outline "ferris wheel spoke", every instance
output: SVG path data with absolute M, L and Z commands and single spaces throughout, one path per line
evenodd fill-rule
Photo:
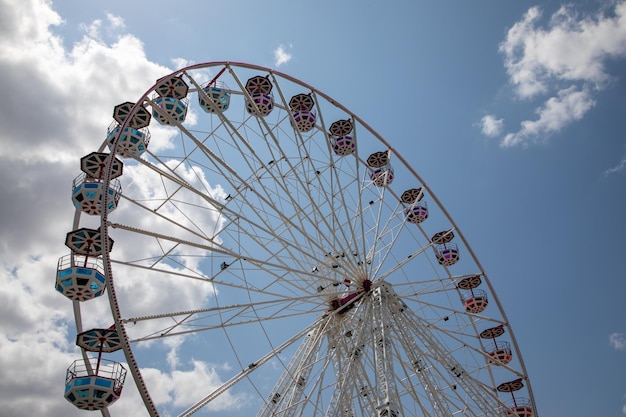
M 336 173 L 336 168 L 333 167 L 333 173 L 330 186 L 332 190 L 339 190 L 330 194 L 331 199 L 328 203 L 330 210 L 333 215 L 333 224 L 331 230 L 340 230 L 343 241 L 342 244 L 344 251 L 354 252 L 360 254 L 357 259 L 365 263 L 367 254 L 364 241 L 355 241 L 356 233 L 352 216 L 348 211 L 348 207 L 352 206 L 353 202 L 348 200 L 349 193 L 346 191 L 357 185 L 353 183 L 346 183 L 340 179 L 342 177 Z M 353 273 L 360 270 L 353 262 L 350 267 Z M 361 204 L 360 198 L 357 204 L 360 210 Z
M 311 300 L 311 295 L 315 294 L 306 280 L 307 276 L 315 278 L 312 273 L 304 273 L 297 271 L 284 269 L 274 264 L 268 265 L 253 259 L 245 259 L 227 264 L 223 262 L 218 272 L 208 275 L 202 272 L 188 269 L 188 273 L 161 268 L 157 268 L 158 263 L 149 258 L 138 261 L 132 261 L 112 260 L 114 263 L 130 267 L 137 268 L 169 276 L 174 276 L 182 278 L 203 281 L 219 287 L 226 287 L 251 293 L 281 299 L 287 297 L 295 297 L 299 294 L 308 293 L 307 297 Z M 261 287 L 254 283 L 243 279 L 246 269 L 244 265 L 237 267 L 240 262 L 251 262 L 255 271 L 263 271 L 267 277 L 271 276 L 275 279 Z M 294 273 L 301 277 L 301 280 L 287 279 L 285 274 Z M 283 290 L 290 290 L 286 295 Z M 144 263 L 149 260 L 149 265 Z M 233 279 L 228 279 L 229 275 Z
M 447 291 L 453 289 L 457 289 L 458 282 L 467 278 L 478 277 L 484 275 L 481 271 L 474 273 L 469 273 L 461 275 L 440 276 L 436 275 L 430 278 L 427 276 L 420 276 L 419 279 L 414 278 L 411 280 L 404 282 L 394 282 L 394 288 L 398 294 L 404 297 L 422 295 L 435 294 L 442 291 Z M 416 291 L 417 287 L 421 290 Z
M 392 250 L 398 241 L 401 236 L 400 231 L 404 227 L 404 223 L 401 223 L 393 227 L 387 228 L 388 224 L 382 229 L 386 231 L 379 236 L 379 242 L 388 237 L 386 235 L 390 235 L 386 243 L 385 243 L 378 249 L 380 260 L 377 264 L 377 267 L 372 272 L 373 275 L 378 277 L 379 273 L 382 268 L 386 263 L 389 258 L 393 257 Z M 418 254 L 424 251 L 421 248 L 417 254 Z M 401 263 L 398 267 L 402 267 Z M 407 257 L 408 260 L 412 258 Z M 411 254 L 414 256 L 416 254 Z
M 449 306 L 443 306 L 438 303 L 433 303 L 429 302 L 423 298 L 420 298 L 415 304 L 411 303 L 413 307 L 416 304 L 420 306 L 420 310 L 424 310 L 429 307 L 433 311 L 437 311 L 441 313 L 434 315 L 440 320 L 447 321 L 452 319 L 454 317 L 463 317 L 465 325 L 459 326 L 459 323 L 456 324 L 458 330 L 454 332 L 454 333 L 463 334 L 460 330 L 471 326 L 480 321 L 492 323 L 494 326 L 499 325 L 505 325 L 506 323 L 500 319 L 493 319 L 493 318 L 474 313 L 468 319 L 467 315 L 467 311 L 456 309 Z M 403 297 L 404 300 L 408 302 L 412 301 L 410 297 Z M 467 335 L 474 335 L 473 332 L 468 332 Z
M 360 216 L 362 212 L 362 198 L 356 198 L 356 201 L 350 200 L 351 194 L 349 190 L 355 187 L 359 187 L 358 182 L 359 165 L 356 158 L 352 158 L 356 173 L 354 181 L 345 181 L 340 173 L 337 162 L 332 162 L 332 166 L 331 177 L 328 186 L 332 192 L 327 193 L 329 200 L 327 203 L 331 209 L 333 216 L 333 229 L 338 229 L 343 233 L 346 250 L 353 249 L 356 253 L 360 252 L 362 261 L 364 263 L 367 252 L 364 239 L 354 240 L 357 236 L 355 224 L 359 222 L 353 218 Z M 349 212 L 350 208 L 356 205 L 356 216 Z M 365 236 L 364 235 L 361 228 L 361 236 Z M 344 222 L 340 219 L 346 219 Z M 348 234 L 344 235 L 347 230 Z
M 258 121 L 264 127 L 264 132 L 263 136 L 267 142 L 269 136 L 278 150 L 277 154 L 282 156 L 286 154 L 285 150 L 281 147 L 279 139 L 276 136 L 273 129 L 268 125 L 264 119 Z M 303 190 L 307 195 L 309 201 L 316 202 L 309 192 L 309 184 L 302 181 L 302 177 L 307 177 L 306 174 L 310 172 L 319 172 L 317 167 L 311 166 L 312 170 L 303 170 L 302 175 L 293 175 L 298 186 L 293 188 L 297 190 Z M 334 215 L 335 211 L 331 210 L 327 213 L 323 213 L 319 211 L 319 204 L 311 204 L 312 209 L 318 208 L 317 214 L 322 221 L 330 231 L 337 230 L 324 221 L 328 215 Z M 312 159 L 310 155 L 306 154 L 301 156 L 305 164 L 312 164 Z M 283 161 L 287 162 L 291 172 L 297 172 L 296 166 L 290 164 L 289 159 L 283 157 Z M 296 143 L 296 150 L 301 153 L 304 148 L 301 143 Z M 276 185 L 281 185 L 282 181 L 278 178 L 274 176 L 273 180 Z M 325 191 L 319 194 L 323 197 L 333 194 Z M 300 202 L 292 200 L 291 203 L 297 207 L 300 205 Z M 317 233 L 318 237 L 324 238 L 326 235 L 322 233 Z M 306 179 L 315 179 L 320 176 L 315 175 Z M 287 196 L 291 196 L 287 189 L 283 189 Z M 332 242 L 326 241 L 327 245 L 335 246 Z M 287 175 L 283 173 L 282 177 L 286 179 Z M 280 86 L 277 82 L 277 86 L 280 92 Z M 331 236 L 337 236 L 334 232 Z M 314 224 L 311 226 L 318 226 L 318 224 Z M 241 86 L 241 81 L 238 81 Z M 299 134 L 297 137 L 300 138 Z
M 288 265 L 270 262 L 266 260 L 250 257 L 242 254 L 222 247 L 216 244 L 211 245 L 211 246 L 199 243 L 191 242 L 176 238 L 171 236 L 163 235 L 133 227 L 112 222 L 109 226 L 115 229 L 120 229 L 165 241 L 169 241 L 175 244 L 182 244 L 188 247 L 196 248 L 230 257 L 233 259 L 243 261 L 263 270 L 271 273 L 272 270 L 284 270 Z M 281 282 L 287 285 L 294 285 L 290 281 L 281 279 Z M 291 270 L 295 273 L 302 274 L 302 270 Z
M 330 162 L 330 166 L 327 161 L 321 166 L 315 166 L 313 156 L 307 150 L 307 142 L 312 144 L 312 139 L 305 141 L 300 132 L 296 132 L 294 137 L 297 151 L 303 167 L 303 174 L 311 173 L 313 175 L 295 175 L 295 179 L 299 188 L 305 192 L 308 199 L 312 203 L 317 202 L 310 190 L 312 183 L 317 183 L 320 190 L 317 196 L 323 199 L 317 204 L 312 204 L 313 214 L 317 221 L 316 224 L 324 224 L 327 230 L 332 231 L 339 231 L 342 238 L 340 242 L 330 242 L 331 248 L 337 250 L 350 241 L 342 227 L 336 227 L 342 223 L 337 217 L 336 208 L 329 197 L 335 195 L 335 190 L 339 190 L 339 195 L 343 196 L 341 182 L 339 182 L 337 188 L 331 187 L 329 191 L 323 192 L 320 175 L 318 173 L 320 169 L 327 169 L 328 166 L 333 167 L 332 160 Z M 289 107 L 279 82 L 272 73 L 272 78 L 279 92 L 282 101 L 285 108 Z M 263 122 L 270 133 L 276 147 L 282 151 L 281 154 L 285 154 L 281 147 L 279 140 L 270 128 L 263 119 Z M 331 209 L 327 212 L 322 212 L 320 207 L 326 205 Z M 296 167 L 290 164 L 291 172 L 297 172 Z M 324 140 L 326 144 L 324 151 L 328 153 L 328 141 Z M 334 226 L 326 220 L 329 216 Z M 332 237 L 336 238 L 337 234 L 333 233 Z M 344 203 L 339 206 L 346 206 Z
M 312 166 L 308 168 L 302 165 L 311 164 L 311 158 L 304 158 L 304 161 L 296 165 L 291 164 L 290 158 L 280 162 L 287 165 L 289 172 L 282 175 L 284 181 L 293 178 L 293 184 L 288 187 L 296 191 L 294 193 L 286 192 L 285 196 L 290 198 L 284 202 L 289 206 L 297 207 L 295 214 L 310 238 L 315 239 L 317 243 L 316 248 L 318 252 L 325 252 L 322 248 L 329 248 L 325 251 L 344 251 L 348 241 L 342 226 L 343 221 L 337 218 L 337 213 L 325 201 L 319 202 L 313 197 L 311 186 L 319 181 L 319 175 L 312 176 L 311 182 L 305 183 L 301 181 L 309 170 L 317 171 L 317 167 Z M 317 195 L 326 195 L 327 193 L 316 187 Z
M 191 271 L 188 273 L 167 269 L 157 268 L 155 263 L 151 263 L 151 265 L 143 265 L 135 262 L 112 259 L 111 262 L 115 264 L 146 270 L 165 275 L 206 282 L 214 285 L 231 288 L 247 292 L 248 291 L 279 298 L 285 297 L 285 293 L 273 292 L 255 288 L 245 284 L 245 283 L 238 284 L 235 282 L 231 282 L 217 279 L 220 275 L 224 273 L 223 270 L 209 276 L 203 275 L 200 271 Z M 139 261 L 142 262 L 153 259 L 151 258 Z
M 317 228 L 321 224 L 325 225 L 328 229 L 330 235 L 336 240 L 337 235 L 336 231 L 343 232 L 343 227 L 331 227 L 325 220 L 329 213 L 334 219 L 336 211 L 332 208 L 328 214 L 317 211 L 322 221 L 316 224 Z M 308 192 L 311 182 L 303 182 L 301 179 L 307 177 L 308 170 L 304 170 L 303 175 L 296 175 L 294 176 L 298 186 L 297 189 L 301 189 L 308 193 L 307 195 L 308 201 L 315 202 L 314 197 Z M 281 154 L 285 154 L 281 147 L 279 139 L 275 135 L 273 130 L 267 125 L 263 119 L 259 123 L 263 124 L 268 134 L 272 139 L 274 144 Z M 313 159 L 307 154 L 301 156 L 305 164 L 312 164 Z M 284 160 L 289 166 L 289 172 L 296 172 L 298 167 L 291 164 L 289 159 Z M 301 153 L 305 146 L 301 141 L 296 144 L 297 151 Z M 324 192 L 318 193 L 323 197 L 334 194 L 332 191 L 330 192 Z M 321 204 L 319 203 L 311 205 L 312 208 L 321 207 Z M 291 201 L 290 204 L 298 204 L 302 205 L 301 201 Z M 312 179 L 319 181 L 320 175 L 314 175 Z M 314 168 L 317 174 L 318 172 L 317 167 L 311 165 L 311 172 Z M 343 238 L 344 243 L 349 241 L 344 233 Z M 301 139 L 301 135 L 296 135 L 297 139 Z M 319 233 L 318 236 L 326 236 L 322 233 Z M 341 221 L 335 221 L 335 223 L 341 224 Z M 340 197 L 346 193 L 339 193 Z M 283 178 L 288 177 L 284 173 Z M 334 247 L 336 244 L 329 243 Z M 345 203 L 341 206 L 347 206 Z M 280 86 L 276 85 L 280 90 Z M 282 101 L 285 101 L 284 96 Z M 280 181 L 275 182 L 280 184 Z M 315 216 L 315 212 L 312 214 Z
M 236 182 L 230 180 L 231 184 L 234 188 L 238 188 L 242 186 L 253 194 L 257 198 L 263 209 L 256 212 L 255 216 L 263 225 L 262 229 L 268 236 L 272 235 L 271 231 L 271 218 L 258 215 L 265 213 L 275 216 L 287 226 L 284 230 L 290 237 L 288 244 L 283 247 L 295 249 L 301 247 L 290 242 L 296 242 L 300 239 L 309 244 L 315 245 L 315 241 L 307 238 L 301 239 L 308 236 L 304 231 L 305 226 L 297 212 L 295 218 L 286 217 L 281 208 L 275 205 L 270 194 L 262 195 L 257 189 L 265 190 L 268 188 L 262 187 L 256 187 L 242 179 L 241 177 L 235 176 Z M 242 219 L 240 213 L 232 212 L 232 218 Z M 222 168 L 227 165 L 219 159 Z M 302 254 L 306 254 L 310 252 L 300 250 Z M 245 220 L 251 222 L 250 217 L 246 217 Z M 289 192 L 285 191 L 284 195 L 289 195 Z M 226 176 L 226 172 L 223 172 L 228 179 L 232 177 Z M 266 173 L 272 170 L 265 169 Z M 253 226 L 259 227 L 258 223 Z M 204 152 L 209 152 L 206 148 Z M 231 170 L 228 174 L 233 174 Z M 311 229 L 315 225 L 310 225 Z M 216 157 L 211 160 L 216 160 Z
M 367 244 L 364 238 L 366 236 L 365 231 L 365 226 L 362 220 L 362 214 L 366 207 L 362 192 L 362 185 L 360 182 L 364 175 L 361 171 L 361 163 L 358 157 L 360 137 L 359 123 L 355 123 L 354 118 L 352 118 L 353 134 L 356 145 L 353 161 L 354 169 L 352 176 L 356 182 L 358 189 L 356 201 L 351 204 L 340 204 L 342 208 L 345 212 L 345 216 L 353 221 L 348 222 L 353 238 L 357 240 L 353 243 L 358 245 L 357 251 L 360 251 L 363 257 L 362 261 L 367 264 L 368 248 Z M 338 181 L 345 176 L 338 170 L 334 170 L 338 174 L 336 177 Z M 357 214 L 354 220 L 349 210 L 352 208 Z M 349 179 L 351 175 L 347 175 Z M 357 236 L 361 236 L 360 240 Z M 342 203 L 347 202 L 342 200 Z
M 182 224 L 175 218 L 171 216 L 167 216 L 160 211 L 167 203 L 174 203 L 173 196 L 181 190 L 184 189 L 197 195 L 211 204 L 211 207 L 194 206 L 200 208 L 206 210 L 216 210 L 220 208 L 221 204 L 212 196 L 202 193 L 187 183 L 174 171 L 168 169 L 169 173 L 153 164 L 141 158 L 140 162 L 149 169 L 156 172 L 160 176 L 177 185 L 177 189 L 172 193 L 163 198 L 144 200 L 139 200 L 130 198 L 124 195 L 121 196 L 124 200 L 130 202 L 148 212 L 156 215 L 162 219 L 172 223 L 179 228 L 204 240 L 211 240 L 215 237 L 206 234 L 204 229 L 194 224 L 195 230 Z M 146 204 L 149 200 L 157 205 L 152 208 Z M 184 217 L 186 217 L 183 210 L 177 207 L 177 211 Z M 191 206 L 193 205 L 187 202 L 179 201 L 178 203 Z M 162 166 L 167 167 L 167 165 L 161 162 Z
M 230 312 L 236 317 L 252 307 L 261 308 L 265 306 L 273 306 L 277 309 L 289 308 L 289 304 L 299 304 L 305 302 L 315 305 L 320 303 L 316 303 L 312 301 L 310 295 L 297 298 L 283 298 L 242 304 L 221 306 L 202 308 L 200 309 L 154 314 L 147 316 L 139 316 L 122 319 L 122 323 L 134 323 L 143 321 L 156 320 L 166 318 L 173 318 L 179 316 L 188 316 L 182 321 L 192 321 L 191 317 L 201 314 L 214 313 L 211 315 L 204 316 L 200 319 L 205 319 L 212 316 L 223 315 Z M 221 323 L 227 325 L 227 319 Z
M 371 240 L 370 255 L 372 259 L 376 258 L 379 259 L 372 267 L 371 275 L 375 277 L 378 268 L 379 268 L 383 261 L 384 256 L 379 252 L 384 251 L 386 245 L 383 242 L 390 231 L 386 230 L 388 223 L 384 224 L 382 217 L 384 207 L 382 203 L 384 200 L 385 189 L 382 190 L 380 200 L 381 202 L 378 206 L 378 210 L 376 214 L 376 219 L 373 224 Z M 373 266 L 377 264 L 377 268 Z M 385 230 L 385 233 L 380 231 Z
M 289 313 L 277 314 L 269 315 L 265 317 L 256 317 L 252 310 L 253 306 L 248 312 L 251 318 L 239 317 L 240 313 L 228 317 L 225 321 L 210 325 L 199 323 L 195 323 L 192 321 L 186 320 L 164 327 L 145 336 L 135 338 L 129 341 L 133 343 L 143 342 L 170 337 L 220 330 L 226 330 L 234 327 L 243 326 L 276 320 L 282 320 L 302 316 L 311 316 L 311 311 L 300 311 Z M 174 330 L 184 325 L 185 328 L 178 330 Z M 206 319 L 204 318 L 195 320 L 198 321 Z
M 361 223 L 361 233 L 363 237 L 369 237 L 369 246 L 368 250 L 371 257 L 375 256 L 378 252 L 377 248 L 386 233 L 382 231 L 388 227 L 389 221 L 394 220 L 392 215 L 383 220 L 383 216 L 386 212 L 385 197 L 388 193 L 387 187 L 375 185 L 368 174 L 370 172 L 368 167 L 361 175 L 361 180 L 359 193 L 361 196 L 361 203 L 365 202 L 366 195 L 370 197 L 367 207 L 372 210 L 372 219 L 368 223 L 365 216 L 360 214 L 365 212 L 360 205 L 359 210 L 359 215 L 355 218 Z M 367 162 L 360 156 L 358 156 L 359 166 L 368 166 Z M 389 154 L 390 150 L 386 152 Z
M 301 237 L 294 238 L 293 240 L 298 241 L 298 240 L 303 241 L 304 244 L 311 243 L 308 247 L 310 252 L 306 253 L 306 258 L 311 258 L 315 262 L 311 262 L 314 266 L 318 261 L 314 260 L 318 258 L 320 253 L 327 253 L 323 249 L 321 245 L 327 244 L 330 240 L 326 237 L 324 238 L 325 242 L 319 243 L 315 243 L 310 239 L 316 239 L 316 236 L 330 236 L 334 235 L 334 231 L 329 229 L 328 233 L 323 233 L 315 228 L 311 225 L 308 229 L 313 234 L 308 233 Z M 307 201 L 303 204 L 309 204 L 306 206 L 301 205 L 299 206 L 305 209 L 315 203 Z M 282 229 L 276 231 L 275 238 L 281 235 L 280 234 Z M 290 260 L 297 260 L 297 257 L 291 257 Z M 303 251 L 304 247 L 299 250 Z M 285 230 L 289 230 L 286 227 Z M 321 242 L 318 239 L 317 242 Z M 284 248 L 287 245 L 283 245 Z
M 376 274 L 379 280 L 384 280 L 386 279 L 398 271 L 405 270 L 409 263 L 415 260 L 427 250 L 431 247 L 430 243 L 422 247 L 421 247 L 414 251 L 409 253 L 404 259 L 399 260 L 392 265 L 389 269 L 383 272 L 379 272 L 383 265 L 385 258 L 379 264 Z M 384 257 L 391 256 L 391 247 L 387 247 L 387 252 Z M 395 245 L 397 237 L 388 245 L 390 246 Z M 424 281 L 420 279 L 420 285 Z

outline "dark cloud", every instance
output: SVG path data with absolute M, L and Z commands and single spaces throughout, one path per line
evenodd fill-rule
M 0 414 L 15 417 L 38 415 L 62 417 L 85 415 L 63 399 L 63 385 L 66 367 L 80 356 L 67 332 L 74 328 L 71 303 L 54 290 L 57 259 L 69 252 L 64 243 L 66 233 L 71 230 L 75 211 L 71 199 L 72 181 L 80 172 L 80 158 L 98 148 L 105 138 L 115 104 L 139 97 L 143 88 L 165 73 L 164 68 L 146 59 L 141 42 L 130 35 L 121 36 L 110 46 L 97 38 L 97 26 L 69 49 L 65 49 L 61 41 L 52 31 L 62 20 L 52 9 L 49 0 L 0 0 L 0 89 L 2 96 L 0 103 L 0 196 L 0 318 L 0 371 Z M 126 393 L 131 401 L 117 410 L 123 414 L 136 415 L 139 402 L 131 400 L 136 396 L 130 386 Z
M 71 230 L 73 207 L 71 200 L 71 191 L 72 177 L 80 172 L 77 165 L 74 169 L 65 164 L 52 162 L 39 161 L 31 163 L 0 158 L 0 177 L 8 179 L 0 183 L 0 211 L 2 218 L 0 225 L 0 246 L 7 259 L 17 259 L 18 255 L 26 253 L 36 256 L 43 253 L 64 251 L 64 234 Z

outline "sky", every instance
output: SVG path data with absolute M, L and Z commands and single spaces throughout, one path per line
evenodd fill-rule
M 180 1 L 173 7 L 158 7 L 155 2 L 0 0 L 0 127 L 0 265 L 0 410 L 13 417 L 44 415 L 55 417 L 84 415 L 62 398 L 65 369 L 79 354 L 74 344 L 74 319 L 70 303 L 53 290 L 57 261 L 67 251 L 62 242 L 72 225 L 71 184 L 79 169 L 78 160 L 103 142 L 114 105 L 140 97 L 156 79 L 186 65 L 214 61 L 247 62 L 273 68 L 293 76 L 332 96 L 374 128 L 420 172 L 450 213 L 486 269 L 515 331 L 533 387 L 539 415 L 626 416 L 626 321 L 624 247 L 626 196 L 626 1 L 584 0 L 575 2 L 425 1 L 320 1 L 313 3 L 275 1 L 253 7 L 243 0 L 224 2 Z M 199 360 L 176 371 L 176 345 L 165 352 L 171 368 L 152 371 L 162 383 L 157 394 L 173 405 L 186 404 L 184 385 L 197 381 L 214 384 L 221 370 Z M 174 297 L 210 297 L 193 288 L 162 288 Z M 138 401 L 115 405 L 120 414 L 138 413 Z M 245 398 L 231 397 L 215 408 L 216 413 Z

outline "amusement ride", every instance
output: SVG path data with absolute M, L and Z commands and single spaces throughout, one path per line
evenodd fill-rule
M 295 78 L 272 69 L 243 63 L 212 62 L 187 66 L 159 79 L 138 99 L 114 106 L 111 123 L 99 148 L 82 158 L 71 196 L 75 209 L 74 222 L 64 241 L 70 252 L 59 259 L 55 288 L 73 303 L 77 344 L 83 354 L 67 369 L 64 397 L 76 407 L 116 416 L 116 401 L 124 401 L 123 385 L 135 384 L 148 416 L 204 414 L 208 411 L 230 410 L 228 415 L 362 417 L 537 416 L 533 393 L 517 340 L 491 282 L 466 239 L 435 194 L 402 154 L 363 120 L 323 92 Z M 213 364 L 216 375 L 214 384 L 199 384 L 184 397 L 191 400 L 167 409 L 156 393 L 151 370 L 167 366 L 189 370 L 192 364 Z

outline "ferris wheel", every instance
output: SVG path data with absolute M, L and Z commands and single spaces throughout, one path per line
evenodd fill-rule
M 156 81 L 141 98 L 115 106 L 112 123 L 99 149 L 81 159 L 81 174 L 73 181 L 72 200 L 76 209 L 74 227 L 65 237 L 70 253 L 59 260 L 55 289 L 73 302 L 78 343 L 84 355 L 68 368 L 64 397 L 81 410 L 100 410 L 104 416 L 116 415 L 116 402 L 124 402 L 123 384 L 135 383 L 148 415 L 188 415 L 227 410 L 229 415 L 362 417 L 471 416 L 535 417 L 537 413 L 530 383 L 517 342 L 494 289 L 468 243 L 435 194 L 401 153 L 356 115 L 321 91 L 279 71 L 243 63 L 213 62 L 184 67 Z M 168 390 L 179 396 L 177 401 L 166 400 L 152 375 L 159 369 L 176 370 L 176 375 L 202 375 L 191 391 L 182 379 L 171 378 Z

